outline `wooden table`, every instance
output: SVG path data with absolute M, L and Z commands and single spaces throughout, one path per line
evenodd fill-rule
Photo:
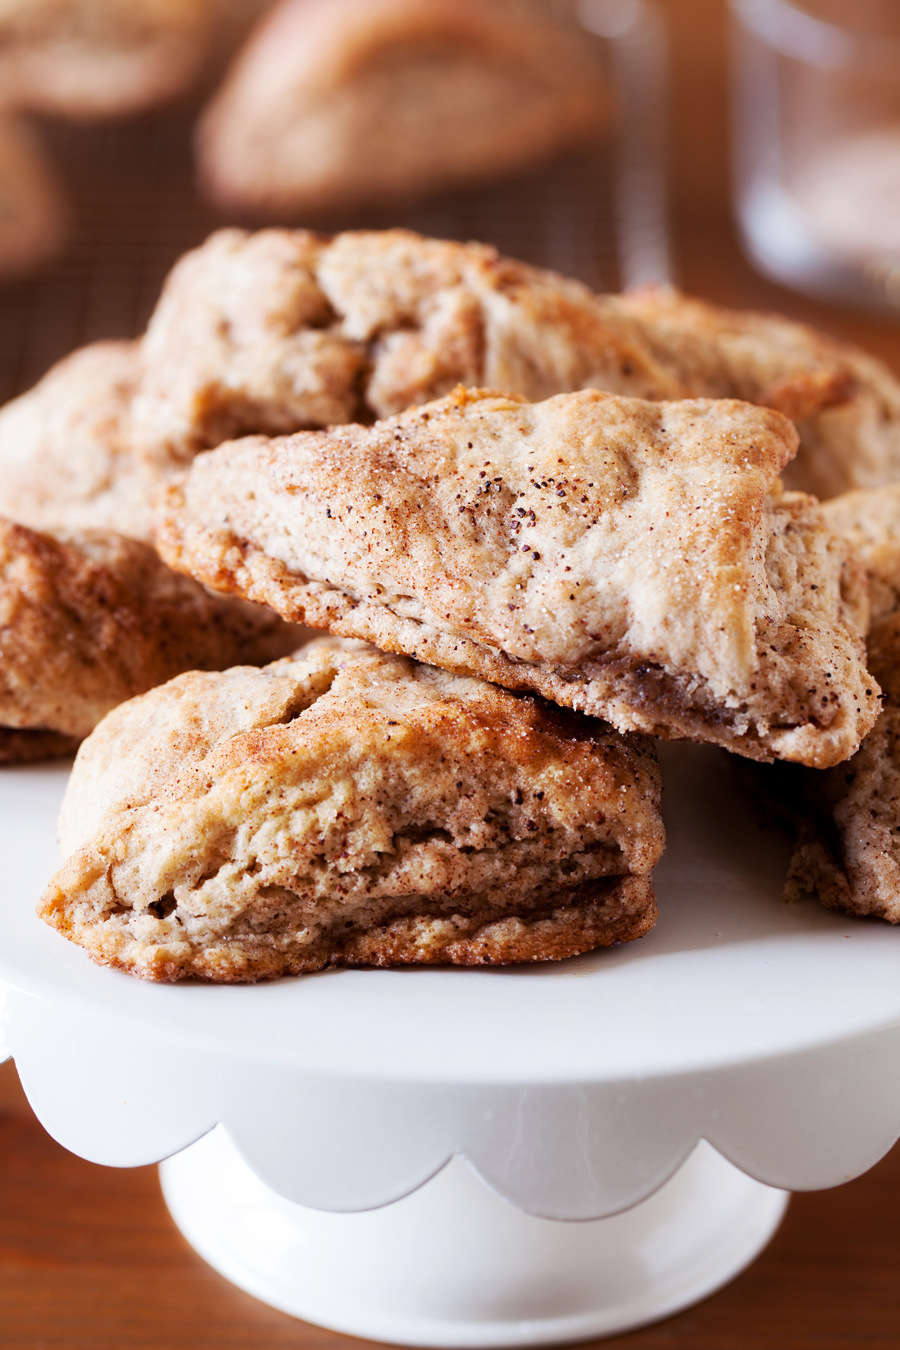
M 154 1167 L 122 1172 L 92 1165 L 69 1155 L 45 1134 L 29 1110 L 10 1064 L 0 1069 L 0 1346 L 7 1350 L 176 1350 L 182 1346 L 207 1346 L 222 1350 L 274 1350 L 278 1347 L 337 1347 L 348 1339 L 295 1321 L 243 1295 L 205 1266 L 178 1234 L 163 1204 Z M 762 1257 L 731 1285 L 699 1306 L 650 1328 L 602 1344 L 639 1350 L 851 1350 L 895 1350 L 900 1343 L 900 1147 L 868 1175 L 834 1191 L 795 1197 L 783 1227 Z M 671 98 L 671 158 L 677 267 L 682 287 L 723 303 L 775 309 L 810 320 L 877 353 L 900 371 L 900 328 L 815 305 L 761 280 L 740 256 L 728 206 L 725 22 L 721 0 L 667 0 L 673 63 Z

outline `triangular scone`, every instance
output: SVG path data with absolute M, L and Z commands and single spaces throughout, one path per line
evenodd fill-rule
M 609 96 L 603 67 L 585 33 L 548 20 L 550 15 L 514 13 L 497 0 L 284 0 L 267 15 L 242 51 L 199 126 L 198 147 L 202 179 L 213 198 L 227 208 L 285 218 L 420 197 L 436 190 L 478 183 L 542 162 L 556 153 L 601 136 L 608 122 Z
M 92 804 L 85 818 L 68 814 L 67 843 L 91 830 L 45 891 L 39 914 L 98 960 L 151 979 L 257 980 L 339 965 L 490 964 L 560 958 L 643 935 L 656 919 L 651 872 L 664 846 L 658 771 L 651 744 L 642 738 L 624 739 L 605 725 L 502 690 L 367 648 L 328 642 L 261 671 L 233 670 L 218 676 L 187 674 L 118 710 L 85 748 L 68 795 L 85 794 Z
M 771 779 L 760 774 L 754 783 L 759 791 L 777 796 L 798 830 L 798 841 L 789 869 L 785 895 L 792 900 L 813 892 L 829 907 L 900 923 L 900 588 L 900 485 L 850 492 L 827 503 L 823 509 L 829 524 L 848 538 L 870 575 L 873 618 L 867 641 L 869 667 L 884 689 L 885 707 L 856 755 L 847 763 L 823 773 L 799 771 Z
M 20 120 L 7 113 L 0 113 L 0 278 L 22 277 L 49 263 L 62 248 L 68 232 L 69 214 L 62 187 L 37 134 Z M 2 62 L 0 62 L 0 93 L 2 93 Z
M 248 438 L 197 458 L 183 482 L 167 491 L 158 542 L 165 559 L 213 587 L 267 603 L 283 615 L 517 689 L 528 689 L 631 730 L 710 741 L 756 759 L 781 757 L 823 767 L 850 756 L 877 716 L 879 690 L 863 667 L 866 581 L 844 542 L 828 530 L 813 498 L 779 493 L 777 476 L 796 448 L 795 428 L 778 413 L 730 401 L 645 402 L 587 391 L 529 404 L 506 395 L 460 390 L 456 395 L 380 423 L 275 439 Z
M 242 434 L 273 434 L 388 416 L 450 392 L 457 385 L 487 385 L 536 399 L 589 386 L 649 398 L 680 398 L 684 387 L 652 357 L 636 323 L 577 281 L 504 257 L 488 245 L 429 239 L 406 230 L 350 231 L 328 238 L 302 230 L 226 230 L 213 234 L 202 247 L 185 255 L 169 275 L 141 346 L 144 371 L 134 411 L 134 440 L 157 454 L 163 448 L 186 463 L 195 453 Z
M 89 118 L 132 113 L 181 93 L 196 75 L 205 57 L 207 32 L 212 14 L 211 0 L 0 0 L 0 89 L 8 105 L 59 115 Z
M 40 533 L 0 518 L 0 761 L 39 758 L 71 752 L 110 709 L 187 669 L 218 669 L 239 662 L 267 662 L 296 648 L 308 634 L 260 607 L 214 596 L 196 583 L 169 570 L 147 544 L 100 531 Z
M 489 246 L 426 239 L 407 231 L 347 232 L 329 239 L 301 230 L 221 231 L 181 259 L 169 276 L 145 337 L 139 343 L 99 343 L 67 357 L 30 391 L 0 410 L 0 512 L 36 527 L 104 528 L 145 538 L 149 529 L 148 494 L 197 454 L 239 434 L 272 434 L 351 421 L 369 422 L 446 394 L 457 384 L 499 388 L 535 400 L 586 387 L 650 399 L 734 396 L 773 406 L 800 421 L 805 468 L 825 496 L 858 479 L 884 482 L 897 474 L 900 452 L 890 450 L 900 424 L 900 387 L 879 363 L 787 320 L 729 313 L 667 292 L 635 297 L 597 296 L 575 281 L 501 257 Z
M 777 315 L 723 309 L 667 289 L 650 289 L 605 298 L 610 307 L 635 324 L 654 359 L 694 396 L 740 398 L 777 409 L 798 423 L 800 452 L 785 473 L 786 486 L 829 498 L 852 488 L 875 486 L 900 478 L 900 383 L 883 362 L 814 328 Z

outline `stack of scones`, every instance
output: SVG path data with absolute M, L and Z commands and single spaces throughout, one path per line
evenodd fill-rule
M 652 872 L 665 847 L 654 737 L 707 742 L 752 762 L 760 790 L 798 805 L 803 819 L 787 887 L 846 910 L 898 921 L 900 759 L 893 649 L 900 632 L 900 489 L 882 490 L 900 477 L 900 386 L 877 361 L 782 318 L 724 312 L 670 291 L 599 297 L 576 282 L 502 258 L 491 247 L 440 242 L 398 230 L 319 236 L 303 230 L 221 231 L 175 266 L 143 338 L 76 351 L 0 415 L 0 755 L 10 761 L 78 751 L 59 826 L 66 861 L 41 898 L 40 915 L 97 960 L 154 980 L 251 981 L 342 965 L 489 964 L 560 958 L 642 936 L 656 920 Z

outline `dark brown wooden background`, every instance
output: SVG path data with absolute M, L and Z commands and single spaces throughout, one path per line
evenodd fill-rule
M 153 1168 L 121 1171 L 94 1166 L 67 1154 L 45 1134 L 30 1112 L 10 1064 L 0 1069 L 0 1346 L 13 1350 L 171 1350 L 194 1345 L 222 1350 L 339 1349 L 348 1339 L 295 1321 L 245 1296 L 212 1272 L 183 1241 L 167 1215 Z M 657 1325 L 604 1343 L 636 1350 L 894 1350 L 900 1345 L 900 1148 L 866 1176 L 834 1191 L 795 1197 L 781 1230 L 763 1256 L 730 1286 L 697 1307 Z M 867 347 L 900 371 L 900 327 L 814 305 L 765 282 L 744 261 L 737 246 L 728 206 L 725 14 L 721 0 L 667 0 L 673 62 L 670 149 L 677 267 L 682 287 L 722 303 L 773 308 L 814 322 Z

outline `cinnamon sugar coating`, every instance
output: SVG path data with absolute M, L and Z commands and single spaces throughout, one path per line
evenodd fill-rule
M 37 528 L 62 526 L 115 529 L 142 539 L 149 536 L 149 496 L 200 451 L 245 433 L 273 434 L 385 416 L 440 396 L 458 384 L 491 384 L 535 399 L 589 385 L 650 397 L 678 397 L 682 387 L 652 359 L 635 326 L 578 283 L 501 257 L 489 246 L 430 240 L 402 230 L 346 233 L 329 240 L 305 230 L 220 231 L 180 260 L 169 276 L 145 337 L 138 343 L 97 343 L 60 362 L 35 388 L 0 410 L 0 511 Z
M 843 494 L 824 505 L 823 510 L 830 527 L 847 539 L 868 573 L 871 599 L 871 620 L 867 637 L 868 665 L 883 688 L 885 701 L 900 706 L 900 482 L 875 489 L 861 489 Z
M 852 485 L 887 482 L 900 475 L 900 386 L 880 363 L 789 320 L 723 311 L 669 292 L 600 297 L 573 281 L 501 257 L 489 246 L 426 239 L 406 231 L 348 232 L 330 239 L 301 230 L 218 231 L 172 269 L 145 337 L 139 343 L 98 343 L 65 359 L 32 390 L 0 411 L 0 511 L 33 526 L 109 527 L 145 539 L 149 533 L 149 496 L 201 451 L 246 433 L 271 435 L 356 421 L 368 423 L 446 394 L 458 384 L 498 388 L 534 400 L 589 387 L 643 398 L 736 397 L 775 408 L 797 421 L 801 434 L 800 458 L 785 467 L 787 484 L 830 496 Z
M 140 376 L 140 348 L 134 341 L 102 341 L 80 349 L 60 361 L 34 388 L 0 409 L 0 513 L 38 530 L 58 528 L 112 530 L 137 538 L 149 538 L 151 517 L 149 499 L 164 475 L 146 458 L 133 454 L 130 437 L 130 409 Z
M 845 764 L 820 774 L 804 773 L 802 783 L 794 783 L 791 803 L 798 827 L 798 842 L 790 862 L 784 897 L 793 901 L 814 893 L 825 906 L 861 916 L 874 916 L 900 924 L 900 707 L 886 706 L 858 752 Z
M 155 980 L 251 981 L 338 965 L 483 964 L 559 958 L 642 935 L 656 919 L 651 873 L 663 850 L 659 776 L 651 745 L 641 737 L 623 738 L 602 723 L 361 645 L 326 641 L 259 671 L 238 668 L 216 675 L 189 673 L 117 709 L 86 742 L 76 763 L 60 823 L 64 846 L 75 849 L 40 901 L 40 915 L 100 962 Z
M 189 668 L 213 669 L 240 661 L 264 662 L 295 648 L 305 634 L 260 607 L 222 599 L 164 566 L 148 545 L 113 534 L 97 532 L 43 533 L 0 519 L 0 760 L 24 760 L 70 753 L 112 707 Z
M 406 230 L 345 232 L 330 239 L 300 230 L 220 231 L 175 265 L 142 343 L 146 370 L 135 412 L 136 435 L 143 444 L 166 447 L 183 459 L 243 433 L 273 434 L 388 416 L 449 392 L 456 384 L 487 384 L 534 399 L 591 385 L 648 397 L 678 396 L 682 388 L 648 353 L 633 323 L 617 315 L 584 286 L 555 274 L 501 257 L 492 246 L 427 239 Z
M 900 477 L 900 382 L 882 362 L 809 326 L 775 315 L 729 310 L 684 296 L 672 289 L 651 289 L 608 298 L 611 306 L 637 325 L 651 355 L 694 396 L 740 398 L 777 409 L 797 423 L 801 442 L 796 459 L 785 470 L 786 486 L 829 498 L 853 488 L 884 485 Z
M 266 603 L 282 615 L 515 689 L 529 690 L 627 729 L 710 741 L 757 759 L 780 757 L 824 767 L 852 755 L 878 714 L 878 689 L 863 666 L 863 632 L 868 616 L 866 582 L 845 541 L 829 532 L 813 499 L 779 492 L 776 479 L 797 445 L 794 428 L 778 413 L 728 401 L 647 402 L 584 391 L 533 404 L 492 392 L 460 390 L 445 399 L 369 427 L 354 426 L 275 439 L 248 438 L 197 458 L 187 476 L 165 494 L 157 543 L 168 563 L 218 589 Z
M 882 686 L 886 705 L 857 753 L 848 762 L 823 773 L 805 773 L 785 783 L 759 781 L 760 790 L 779 792 L 798 835 L 784 893 L 792 900 L 812 892 L 827 906 L 854 914 L 878 916 L 894 923 L 900 922 L 900 484 L 882 488 L 849 492 L 828 502 L 823 509 L 830 526 L 845 536 L 870 575 L 872 618 L 867 641 L 868 665 Z

